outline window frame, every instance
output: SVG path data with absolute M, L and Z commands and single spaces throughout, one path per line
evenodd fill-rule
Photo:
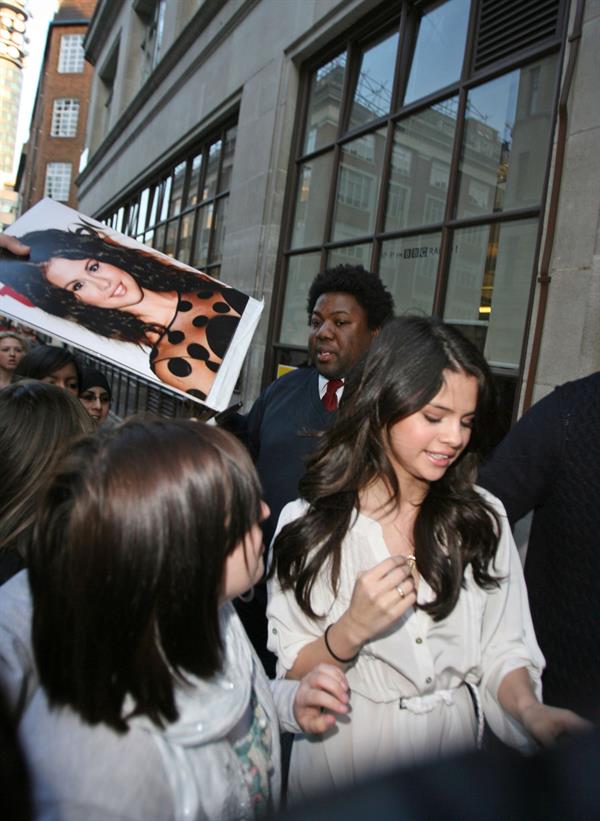
M 65 203 L 69 201 L 72 181 L 72 163 L 67 161 L 51 161 L 46 164 L 46 169 L 44 181 L 44 195 L 52 198 L 61 203 Z M 66 197 L 60 199 L 52 190 L 52 177 L 60 183 L 67 179 L 66 188 Z M 68 167 L 68 176 L 66 171 Z
M 327 265 L 327 256 L 337 248 L 371 243 L 371 261 L 365 267 L 379 273 L 382 242 L 409 236 L 442 233 L 432 315 L 442 316 L 448 282 L 452 236 L 457 228 L 508 222 L 536 217 L 539 224 L 519 366 L 508 373 L 494 368 L 498 376 L 511 378 L 518 384 L 522 375 L 533 300 L 536 267 L 539 253 L 552 152 L 550 145 L 539 203 L 534 206 L 457 219 L 453 213 L 457 192 L 461 148 L 464 134 L 466 101 L 470 90 L 552 54 L 558 54 L 557 76 L 551 116 L 550 135 L 555 130 L 562 61 L 564 57 L 567 2 L 561 0 L 556 33 L 552 40 L 525 50 L 516 50 L 508 57 L 477 71 L 473 70 L 476 36 L 481 3 L 477 0 L 471 2 L 462 69 L 458 80 L 406 105 L 400 105 L 409 77 L 409 69 L 416 43 L 417 12 L 436 7 L 439 3 L 422 3 L 411 10 L 409 0 L 404 0 L 391 12 L 387 7 L 378 15 L 364 18 L 301 65 L 298 98 L 290 155 L 283 215 L 266 347 L 263 387 L 275 377 L 278 364 L 286 362 L 286 353 L 306 352 L 307 348 L 284 343 L 281 325 L 284 310 L 289 262 L 293 257 L 319 253 L 321 271 Z M 443 219 L 435 223 L 385 232 L 384 227 L 386 200 L 390 179 L 394 127 L 398 122 L 455 96 L 458 104 Z M 360 137 L 374 132 L 386 128 L 386 142 L 374 230 L 369 234 L 348 240 L 331 241 L 331 233 L 342 147 Z M 347 131 L 344 130 L 350 114 L 362 53 L 394 32 L 399 31 L 399 43 L 394 70 L 392 97 L 389 114 Z M 314 72 L 346 51 L 346 65 L 335 140 L 303 154 L 312 78 Z M 299 170 L 303 164 L 332 152 L 333 163 L 322 243 L 292 246 L 295 212 L 301 175 Z
M 167 242 L 170 226 L 175 226 L 174 244 L 172 256 L 184 263 L 200 269 L 215 278 L 219 277 L 222 259 L 213 259 L 216 237 L 220 230 L 214 218 L 224 200 L 229 199 L 230 187 L 220 189 L 227 136 L 233 131 L 237 131 L 238 118 L 237 113 L 227 118 L 218 128 L 212 130 L 202 138 L 196 140 L 126 196 L 99 214 L 97 218 L 125 234 L 133 227 L 130 215 L 133 208 L 144 214 L 144 225 L 137 224 L 131 236 L 163 253 L 169 253 Z M 211 206 L 213 210 L 213 219 L 210 227 L 206 264 L 196 263 L 195 248 L 205 210 Z M 202 199 L 202 193 L 206 178 L 210 148 L 221 140 L 214 193 Z M 172 213 L 173 201 L 173 186 L 175 170 L 185 163 L 183 185 L 178 195 L 181 199 L 181 207 L 176 214 Z M 182 229 L 185 221 L 191 219 L 192 223 L 187 245 L 187 255 L 182 258 Z M 202 155 L 198 178 L 191 189 L 194 161 Z M 148 190 L 146 206 L 143 212 L 138 206 Z M 119 228 L 118 217 L 121 210 L 123 214 Z M 191 202 L 195 194 L 196 202 Z M 157 233 L 160 241 L 156 241 Z
M 79 121 L 80 103 L 79 98 L 71 97 L 56 98 L 53 102 L 52 117 L 51 121 L 50 136 L 57 138 L 73 138 L 77 137 Z M 61 133 L 61 130 L 65 130 L 70 133 Z M 64 128 L 65 122 L 68 127 Z M 61 103 L 63 109 L 61 112 Z
M 85 65 L 85 58 L 83 44 L 85 35 L 82 33 L 66 33 L 61 34 L 58 59 L 57 64 L 57 73 L 62 74 L 79 74 L 83 73 Z M 76 39 L 79 43 L 79 50 L 75 44 Z

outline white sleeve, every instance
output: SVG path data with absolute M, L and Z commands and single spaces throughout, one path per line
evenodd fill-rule
M 482 655 L 481 664 L 483 673 L 480 688 L 484 714 L 492 730 L 506 743 L 515 747 L 528 748 L 532 747 L 532 740 L 521 724 L 504 711 L 497 699 L 498 688 L 506 675 L 516 669 L 523 667 L 527 669 L 537 697 L 541 700 L 541 675 L 545 666 L 545 661 L 536 639 L 530 612 L 525 582 L 521 564 L 504 509 L 500 502 L 492 496 L 491 500 L 499 513 L 501 532 L 496 558 L 491 569 L 493 574 L 501 577 L 500 585 L 487 591 L 481 636 Z
M 280 728 L 284 731 L 294 733 L 302 733 L 302 730 L 297 721 L 294 712 L 294 704 L 297 691 L 301 682 L 283 679 L 268 680 L 279 721 Z
M 268 630 L 267 645 L 269 650 L 277 655 L 276 676 L 282 679 L 292 667 L 299 653 L 304 647 L 322 636 L 324 630 L 323 619 L 311 619 L 300 609 L 291 590 L 282 591 L 277 578 L 273 576 L 268 583 L 268 604 L 267 608 Z M 300 517 L 307 510 L 307 504 L 299 499 L 283 507 L 278 523 L 274 540 L 281 529 L 287 524 Z M 314 594 L 320 586 L 318 581 L 313 591 Z
M 11 715 L 17 724 L 28 705 L 38 685 L 38 675 L 33 656 L 31 637 L 32 615 L 32 603 L 28 580 L 27 571 L 23 570 L 3 585 L 0 589 L 0 684 Z

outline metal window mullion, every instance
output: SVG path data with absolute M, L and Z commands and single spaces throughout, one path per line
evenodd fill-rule
M 330 188 L 325 216 L 321 260 L 321 266 L 324 267 L 326 263 L 326 254 L 325 245 L 330 239 L 333 219 L 333 215 L 335 208 L 335 201 L 341 158 L 342 148 L 338 142 L 333 149 L 332 173 L 331 175 Z
M 386 207 L 386 202 L 387 190 L 391 173 L 391 158 L 393 146 L 394 123 L 389 117 L 387 128 L 386 141 L 384 150 L 383 163 L 381 174 L 380 188 L 372 242 L 371 265 L 371 270 L 378 273 L 381 248 L 381 240 L 376 236 L 383 232 Z
M 226 141 L 226 137 L 227 129 L 223 128 L 221 134 L 219 138 L 221 142 L 220 154 L 216 177 L 215 182 L 215 192 L 214 197 L 216 198 L 220 191 L 220 187 L 219 187 L 221 178 L 224 159 Z
M 454 229 L 449 227 L 448 223 L 452 220 L 455 213 L 458 184 L 458 176 L 462 144 L 464 133 L 466 106 L 468 92 L 463 86 L 459 92 L 459 99 L 453 149 L 450 164 L 450 169 L 443 224 L 440 243 L 440 253 L 432 311 L 434 315 L 443 316 L 443 312 L 446 294 L 450 259 L 450 241 L 451 233 Z
M 207 264 L 213 263 L 212 257 L 212 253 L 214 244 L 215 224 L 215 220 L 217 209 L 217 199 L 215 196 L 212 201 L 208 201 L 206 208 L 207 207 L 212 204 L 213 211 L 212 212 L 212 224 L 210 228 L 209 234 L 209 238 L 207 250 Z
M 212 254 L 214 247 L 214 242 L 217 206 L 217 202 L 219 198 L 220 189 L 219 187 L 224 159 L 226 140 L 226 129 L 223 129 L 220 137 L 221 145 L 219 161 L 215 183 L 215 193 L 212 200 L 213 204 L 212 225 L 210 229 L 208 246 L 207 251 L 207 263 L 212 263 Z

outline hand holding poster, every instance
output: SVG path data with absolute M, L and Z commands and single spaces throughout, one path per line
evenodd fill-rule
M 7 231 L 29 247 L 29 256 L 15 256 L 4 252 L 0 258 L 0 312 L 127 368 L 147 378 L 158 381 L 218 411 L 226 408 L 262 310 L 262 303 L 229 286 L 47 198 L 28 211 Z

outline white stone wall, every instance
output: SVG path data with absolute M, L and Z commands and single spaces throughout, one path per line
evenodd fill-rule
M 540 399 L 557 385 L 589 374 L 600 369 L 600 0 L 587 0 L 579 51 L 569 98 L 567 139 L 560 197 L 549 273 L 551 277 L 541 347 L 532 401 Z M 572 27 L 576 3 L 571 4 L 570 32 Z M 532 316 L 532 327 L 536 317 L 537 299 Z M 533 334 L 533 326 L 530 330 L 530 341 Z

